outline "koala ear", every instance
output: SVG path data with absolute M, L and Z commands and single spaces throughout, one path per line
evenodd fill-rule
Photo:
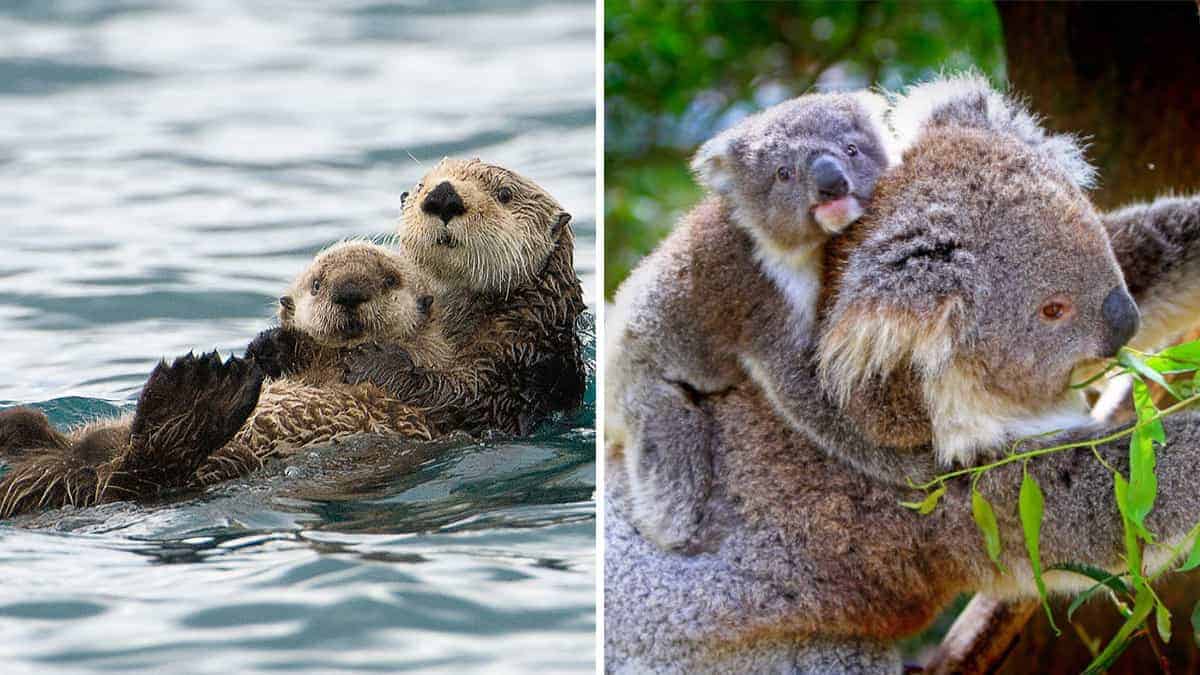
M 867 116 L 865 123 L 877 132 L 883 145 L 889 166 L 894 166 L 900 162 L 901 149 L 898 141 L 890 126 L 890 110 L 891 102 L 884 94 L 866 90 L 851 94 L 860 103 Z
M 899 220 L 908 222 L 899 231 L 870 233 L 840 261 L 840 279 L 835 280 L 836 294 L 826 320 L 819 347 L 819 370 L 826 386 L 843 405 L 857 389 L 876 377 L 884 379 L 896 368 L 906 364 L 928 379 L 944 373 L 964 335 L 974 257 L 955 235 L 952 214 L 934 207 L 930 212 Z
M 912 87 L 899 98 L 892 111 L 892 124 L 903 148 L 909 147 L 925 132 L 939 127 L 960 126 L 990 130 L 1012 135 L 1058 166 L 1069 180 L 1082 189 L 1094 187 L 1096 170 L 1086 159 L 1083 144 L 1074 135 L 1047 133 L 1036 116 L 1019 100 L 992 87 L 984 77 L 976 73 L 969 72 L 957 75 L 946 76 Z
M 691 167 L 700 184 L 717 194 L 726 195 L 732 193 L 735 187 L 735 153 L 738 148 L 738 136 L 730 129 L 704 143 L 697 152 L 691 163 Z

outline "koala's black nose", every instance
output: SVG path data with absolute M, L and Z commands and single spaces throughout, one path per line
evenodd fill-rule
M 423 201 L 421 207 L 424 212 L 441 218 L 443 223 L 447 223 L 454 217 L 466 213 L 466 208 L 460 196 L 449 181 L 443 181 L 432 190 Z
M 827 155 L 821 155 L 812 163 L 810 170 L 820 198 L 824 200 L 834 200 L 846 196 L 849 192 L 849 182 L 842 168 L 837 161 Z
M 1139 312 L 1134 302 L 1126 290 L 1120 286 L 1111 290 L 1102 303 L 1102 317 L 1108 329 L 1103 356 L 1110 357 L 1115 356 L 1120 348 L 1128 342 L 1135 334 L 1139 327 Z
M 335 304 L 349 310 L 353 310 L 370 299 L 370 294 L 360 286 L 352 282 L 344 282 L 335 287 L 331 295 L 331 301 Z

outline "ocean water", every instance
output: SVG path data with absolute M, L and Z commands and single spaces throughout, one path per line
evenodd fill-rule
M 443 155 L 476 156 L 515 168 L 548 188 L 575 215 L 577 265 L 591 305 L 595 302 L 594 4 L 587 2 L 465 2 L 138 0 L 0 0 L 0 405 L 37 404 L 63 427 L 131 409 L 145 377 L 160 358 L 214 348 L 234 354 L 270 322 L 275 296 L 319 248 L 344 237 L 389 234 L 399 214 L 399 194 Z M 504 437 L 413 445 L 369 437 L 310 451 L 264 473 L 171 503 L 60 510 L 0 523 L 0 664 L 12 672 L 464 672 L 591 672 L 594 666 L 594 390 L 585 409 L 524 439 Z

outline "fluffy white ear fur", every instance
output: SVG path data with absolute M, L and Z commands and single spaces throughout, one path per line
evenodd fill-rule
M 732 152 L 733 135 L 727 130 L 706 142 L 698 150 L 691 163 L 691 167 L 700 183 L 716 194 L 729 194 L 734 188 L 734 172 Z
M 910 147 L 925 130 L 939 126 L 958 125 L 992 130 L 1013 135 L 1060 167 L 1068 179 L 1084 190 L 1094 187 L 1097 170 L 1086 160 L 1083 143 L 1071 134 L 1051 134 L 1042 128 L 1039 118 L 1030 112 L 1022 102 L 993 88 L 983 76 L 972 72 L 954 75 L 945 75 L 931 81 L 913 86 L 897 99 L 891 114 L 891 121 L 902 148 Z
M 866 110 L 870 119 L 880 136 L 888 162 L 888 166 L 894 166 L 898 164 L 903 150 L 898 138 L 891 127 L 890 113 L 892 103 L 884 93 L 866 90 L 853 93 L 853 95 Z

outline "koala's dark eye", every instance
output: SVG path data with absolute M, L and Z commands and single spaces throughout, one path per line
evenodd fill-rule
M 500 187 L 497 191 L 496 196 L 499 202 L 503 204 L 507 204 L 512 201 L 513 195 L 511 190 L 507 187 Z
M 1039 310 L 1039 316 L 1044 320 L 1050 322 L 1055 322 L 1063 320 L 1067 318 L 1074 312 L 1071 304 L 1068 300 L 1061 298 L 1055 298 L 1044 303 Z
M 401 206 L 403 207 L 409 195 L 409 191 L 403 191 L 400 196 Z
M 314 295 L 319 292 L 321 286 L 321 282 L 319 278 L 314 278 L 311 284 L 311 291 Z
M 852 157 L 857 155 L 859 151 L 858 147 L 852 143 L 846 146 L 845 151 L 847 155 Z
M 789 181 L 793 175 L 793 171 L 791 167 L 783 166 L 778 168 L 776 175 L 780 181 Z

